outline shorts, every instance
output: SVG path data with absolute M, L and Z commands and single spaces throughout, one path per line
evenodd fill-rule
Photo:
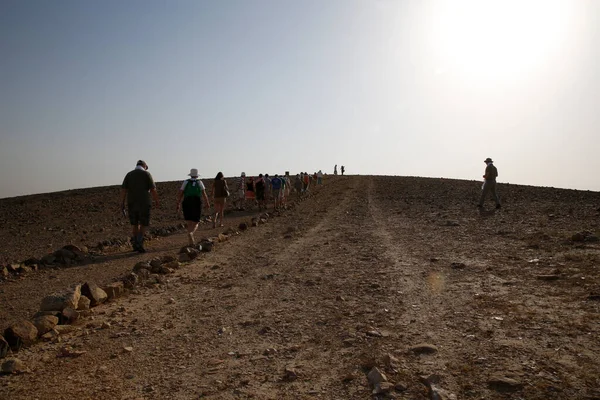
M 265 194 L 264 190 L 261 190 L 257 189 L 256 192 L 256 199 L 260 201 L 264 201 L 265 199 Z
M 141 206 L 134 204 L 128 204 L 128 212 L 129 216 L 130 224 L 133 225 L 149 226 L 150 216 L 150 205 Z
M 201 218 L 202 202 L 200 197 L 195 196 L 193 197 L 185 197 L 183 201 L 182 206 L 185 221 L 199 222 Z
M 241 200 L 245 200 L 245 191 L 243 189 L 239 189 L 241 190 L 238 190 L 238 199 Z
M 280 189 L 274 189 L 273 188 L 272 193 L 274 199 L 278 199 L 280 196 Z
M 224 197 L 216 197 L 215 196 L 214 201 L 215 206 L 218 205 L 220 206 L 225 204 L 226 200 L 226 198 Z

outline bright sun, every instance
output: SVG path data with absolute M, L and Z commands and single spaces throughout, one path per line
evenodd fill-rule
M 434 54 L 439 65 L 438 72 L 449 70 L 471 80 L 497 83 L 508 80 L 518 80 L 520 76 L 534 73 L 545 64 L 553 61 L 567 40 L 569 25 L 573 23 L 574 6 L 578 2 L 567 0 L 473 0 L 451 1 L 435 2 L 434 14 L 432 20 Z

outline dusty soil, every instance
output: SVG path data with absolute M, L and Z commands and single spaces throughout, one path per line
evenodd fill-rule
M 402 177 L 351 177 L 330 178 L 315 194 L 280 216 L 230 239 L 168 277 L 168 284 L 140 291 L 94 309 L 93 318 L 80 321 L 77 332 L 62 337 L 61 343 L 39 343 L 16 354 L 32 372 L 0 377 L 0 399 L 93 399 L 104 397 L 127 399 L 298 399 L 435 398 L 422 381 L 428 375 L 443 398 L 476 399 L 600 399 L 600 279 L 598 275 L 600 243 L 592 241 L 571 241 L 573 234 L 583 231 L 598 235 L 600 193 L 499 184 L 503 209 L 477 210 L 479 182 Z M 118 188 L 101 188 L 0 201 L 4 258 L 17 261 L 85 238 L 87 245 L 113 237 L 127 237 L 127 227 L 117 213 Z M 186 240 L 182 232 L 149 242 L 150 253 L 141 255 L 117 247 L 88 265 L 35 272 L 27 276 L 0 283 L 0 317 L 5 323 L 34 314 L 41 298 L 52 291 L 89 280 L 107 283 L 127 271 L 137 262 L 162 254 L 174 254 Z M 395 384 L 387 394 L 373 395 L 366 375 L 376 366 Z M 176 183 L 160 185 L 173 198 L 156 217 L 155 224 L 176 224 L 174 197 Z M 56 357 L 65 344 L 86 353 L 76 358 Z M 235 226 L 251 214 L 229 213 L 225 226 Z M 99 199 L 105 199 L 92 220 L 85 219 Z M 54 228 L 34 235 L 34 226 Z M 205 225 L 202 232 L 209 236 L 217 233 Z M 425 342 L 429 347 L 410 349 Z

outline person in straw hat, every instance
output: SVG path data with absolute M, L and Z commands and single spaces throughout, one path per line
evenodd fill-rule
M 202 198 L 204 198 L 204 204 L 205 208 L 209 209 L 210 205 L 204 184 L 199 178 L 198 170 L 194 168 L 189 172 L 190 179 L 186 179 L 183 183 L 178 193 L 177 208 L 177 213 L 182 207 L 184 216 L 187 226 L 189 245 L 193 246 L 195 245 L 194 234 L 201 218 L 202 204 Z

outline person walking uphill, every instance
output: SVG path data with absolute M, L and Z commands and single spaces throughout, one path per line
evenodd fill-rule
M 229 195 L 229 189 L 226 181 L 222 172 L 219 172 L 216 176 L 212 188 L 212 194 L 214 205 L 214 213 L 213 228 L 216 228 L 217 220 L 218 216 L 220 219 L 220 226 L 223 227 L 224 211 L 225 207 L 226 199 Z
M 496 179 L 498 175 L 497 168 L 493 164 L 492 158 L 488 158 L 484 161 L 486 164 L 485 174 L 483 175 L 484 181 L 482 188 L 482 192 L 478 206 L 479 208 L 483 207 L 484 202 L 489 193 L 491 192 L 496 204 L 497 209 L 501 208 L 500 201 L 496 191 Z
M 202 205 L 202 196 L 204 199 L 206 208 L 208 209 L 210 205 L 204 184 L 198 178 L 199 174 L 197 169 L 191 169 L 189 174 L 190 178 L 184 181 L 178 193 L 177 208 L 177 213 L 182 207 L 185 221 L 187 225 L 188 236 L 190 247 L 195 245 L 194 235 L 201 217 Z
M 150 221 L 151 200 L 150 195 L 154 199 L 155 205 L 158 208 L 160 204 L 154 181 L 152 176 L 148 171 L 148 165 L 142 160 L 138 160 L 135 169 L 126 174 L 122 184 L 121 196 L 120 196 L 122 213 L 125 214 L 125 205 L 127 200 L 127 208 L 132 231 L 131 243 L 134 251 L 145 252 L 143 244 L 145 231 Z

